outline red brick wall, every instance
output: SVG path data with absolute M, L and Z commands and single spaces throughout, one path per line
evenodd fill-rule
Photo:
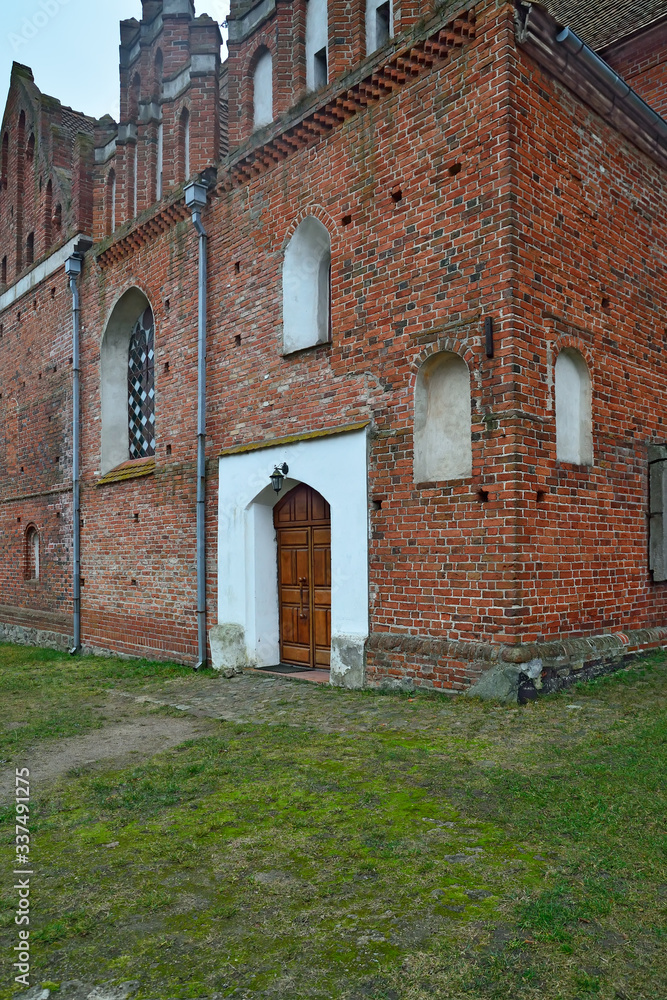
M 511 560 L 506 558 L 505 519 L 479 500 L 478 490 L 488 481 L 502 478 L 506 438 L 485 426 L 486 413 L 509 404 L 511 314 L 505 305 L 512 265 L 504 237 L 510 216 L 507 70 L 503 69 L 510 38 L 509 11 L 490 11 L 477 21 L 477 38 L 442 63 L 356 116 L 307 149 L 230 194 L 210 210 L 212 270 L 211 320 L 215 369 L 211 385 L 212 434 L 222 447 L 372 418 L 374 427 L 370 472 L 371 497 L 382 509 L 372 510 L 371 581 L 373 629 L 485 639 L 514 634 Z M 412 420 L 415 379 L 419 364 L 437 349 L 459 350 L 470 366 L 473 386 L 474 479 L 448 484 L 415 486 L 412 471 Z M 332 239 L 333 344 L 288 357 L 281 356 L 281 267 L 284 248 L 298 221 L 313 213 L 327 226 Z M 503 341 L 492 364 L 483 355 L 482 317 L 492 313 Z
M 89 258 L 82 283 L 82 314 L 85 318 L 82 342 L 82 381 L 84 388 L 82 420 L 82 578 L 82 632 L 86 645 L 194 661 L 197 653 L 196 602 L 196 539 L 195 532 L 197 409 L 197 238 L 190 221 L 179 225 L 120 265 L 103 268 Z M 131 286 L 139 286 L 151 304 L 155 316 L 156 468 L 153 474 L 132 480 L 96 486 L 100 465 L 100 344 L 110 314 L 118 298 Z M 208 558 L 211 621 L 215 621 L 217 462 L 211 461 L 207 488 Z M 208 456 L 214 454 L 212 440 Z
M 71 612 L 70 564 L 71 552 L 71 314 L 68 293 L 61 274 L 56 274 L 0 314 L 0 351 L 3 365 L 0 380 L 0 595 L 0 604 L 20 607 L 27 610 L 61 614 Z M 31 523 L 37 527 L 40 537 L 40 574 L 38 582 L 25 580 L 25 533 Z
M 518 601 L 523 640 L 582 635 L 660 625 L 665 619 L 666 584 L 653 584 L 648 568 L 647 503 L 647 444 L 665 442 L 667 434 L 663 415 L 667 373 L 662 352 L 666 315 L 662 288 L 666 206 L 662 170 L 527 59 L 521 58 L 515 85 L 517 178 L 518 264 L 521 276 L 514 308 L 516 335 L 513 352 L 516 376 L 516 401 L 523 444 L 516 542 Z M 556 461 L 552 374 L 558 350 L 567 346 L 578 348 L 588 363 L 593 389 L 593 466 L 580 468 Z
M 512 4 L 479 3 L 475 38 L 424 68 L 283 160 L 257 157 L 245 179 L 225 166 L 204 218 L 209 240 L 208 625 L 216 623 L 216 455 L 222 448 L 370 420 L 370 680 L 402 676 L 459 689 L 479 675 L 498 646 L 658 625 L 664 619 L 666 586 L 651 583 L 646 554 L 646 444 L 664 441 L 662 332 L 667 325 L 661 296 L 665 209 L 661 169 L 515 49 Z M 82 626 L 86 645 L 195 660 L 196 237 L 188 220 L 135 246 L 119 263 L 101 255 L 106 243 L 89 254 L 81 282 L 83 415 Z M 2 568 L 7 602 L 56 610 L 68 608 L 68 494 L 47 500 L 26 496 L 57 487 L 66 479 L 51 453 L 69 454 L 69 301 L 60 276 L 3 314 L 3 383 L 18 388 L 30 429 L 15 431 L 16 407 L 4 410 L 4 490 L 15 489 L 21 463 L 31 471 L 21 502 L 4 504 Z M 96 486 L 100 444 L 100 343 L 110 314 L 119 297 L 131 286 L 139 285 L 155 311 L 157 469 L 144 478 Z M 419 366 L 439 349 L 458 352 L 469 366 L 472 390 L 473 472 L 471 479 L 430 485 L 413 482 L 414 389 Z M 281 272 L 284 249 L 297 224 L 310 213 L 324 222 L 332 241 L 332 343 L 283 357 Z M 588 361 L 593 385 L 594 465 L 583 469 L 556 462 L 552 375 L 557 351 L 575 346 Z M 18 517 L 43 525 L 60 553 L 38 599 L 17 576 Z M 276 49 L 277 96 L 288 108 L 287 52 Z M 495 321 L 495 354 L 487 358 L 482 327 L 487 316 Z M 231 66 L 231 92 L 247 78 Z M 242 114 L 235 136 L 245 138 Z

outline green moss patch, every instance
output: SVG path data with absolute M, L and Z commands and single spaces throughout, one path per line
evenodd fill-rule
M 32 901 L 33 982 L 140 980 L 139 998 L 256 997 L 361 1000 L 588 998 L 647 1000 L 667 996 L 664 914 L 667 868 L 664 851 L 666 696 L 664 657 L 654 655 L 634 672 L 515 711 L 458 700 L 443 711 L 437 698 L 391 699 L 392 713 L 404 712 L 403 729 L 330 733 L 299 726 L 219 723 L 215 732 L 121 770 L 81 769 L 45 789 L 35 789 L 31 818 L 35 866 Z M 8 880 L 0 895 L 0 946 L 8 955 L 13 943 L 13 894 Z M 11 859 L 12 813 L 5 811 L 0 828 L 1 857 Z M 152 678 L 105 660 L 126 675 L 114 684 L 158 683 L 160 668 Z M 70 685 L 96 690 L 98 660 L 90 677 L 82 662 Z M 337 692 L 321 692 L 322 720 L 328 720 L 339 701 Z M 363 693 L 358 700 L 383 704 L 392 696 Z M 56 659 L 59 690 L 67 692 L 68 678 Z M 8 982 L 0 998 L 15 994 Z M 431 716 L 438 725 L 419 728 Z

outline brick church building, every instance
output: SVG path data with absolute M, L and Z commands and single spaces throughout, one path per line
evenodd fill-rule
M 187 0 L 142 0 L 140 17 L 120 24 L 120 122 L 90 119 L 40 92 L 29 67 L 14 64 L 0 138 L 0 638 L 166 659 L 233 671 L 282 665 L 347 687 L 386 683 L 484 691 L 487 682 L 548 688 L 667 642 L 667 401 L 665 268 L 667 244 L 667 0 L 552 0 L 232 0 L 227 59 L 222 62 L 220 26 Z

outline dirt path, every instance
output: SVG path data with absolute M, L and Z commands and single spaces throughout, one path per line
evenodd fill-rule
M 68 737 L 43 743 L 21 754 L 21 765 L 29 768 L 31 785 L 40 788 L 72 770 L 99 765 L 122 767 L 141 762 L 145 758 L 211 731 L 215 726 L 203 719 L 189 716 L 173 717 L 155 711 L 155 706 L 112 694 L 101 713 L 107 724 L 81 736 Z M 14 791 L 15 771 L 13 766 L 3 766 L 0 776 L 0 804 L 6 804 L 12 799 Z
M 30 767 L 31 783 L 38 788 L 76 768 L 102 766 L 127 766 L 208 732 L 217 731 L 219 722 L 298 726 L 325 732 L 448 731 L 471 758 L 478 758 L 486 765 L 513 756 L 518 745 L 525 749 L 539 737 L 527 718 L 534 713 L 547 715 L 553 743 L 566 742 L 578 736 L 583 727 L 606 730 L 623 714 L 622 706 L 588 697 L 523 708 L 464 705 L 458 697 L 435 699 L 385 697 L 378 693 L 344 691 L 251 671 L 227 681 L 218 677 L 190 676 L 149 684 L 140 692 L 108 691 L 105 703 L 98 709 L 104 725 L 86 734 L 37 744 L 21 755 L 21 765 Z M 0 771 L 0 805 L 11 799 L 15 773 L 11 762 Z

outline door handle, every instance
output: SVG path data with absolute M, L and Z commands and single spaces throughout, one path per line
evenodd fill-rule
M 303 602 L 304 587 L 307 583 L 307 579 L 308 578 L 304 577 L 299 578 L 300 592 L 300 610 L 299 617 L 304 619 L 308 616 L 304 610 L 304 600 Z

